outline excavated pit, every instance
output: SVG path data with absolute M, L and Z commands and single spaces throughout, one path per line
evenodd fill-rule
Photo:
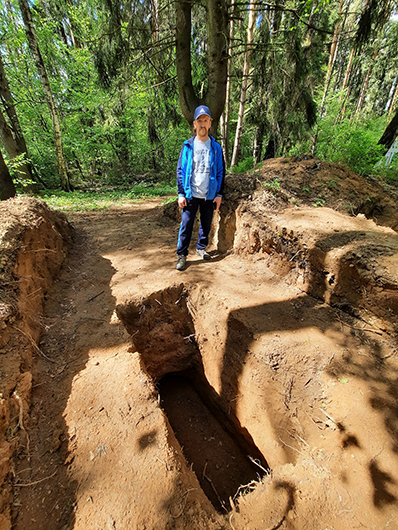
M 225 421 L 221 418 L 222 412 L 214 414 L 208 404 L 202 400 L 190 378 L 177 374 L 167 374 L 158 384 L 161 407 L 166 414 L 170 424 L 188 462 L 197 476 L 202 489 L 217 511 L 226 513 L 230 511 L 232 501 L 254 481 L 261 479 L 266 470 L 253 463 L 244 447 L 240 443 L 239 433 L 234 434 L 225 427 Z M 257 450 L 253 447 L 253 452 Z
M 239 428 L 239 420 L 231 410 L 224 411 L 220 403 L 220 397 L 207 380 L 203 366 L 200 350 L 195 341 L 195 326 L 190 311 L 188 294 L 182 285 L 158 292 L 139 302 L 117 307 L 118 315 L 130 334 L 135 347 L 140 354 L 143 370 L 150 375 L 159 393 L 159 403 L 166 416 L 171 429 L 182 450 L 188 464 L 195 473 L 203 491 L 218 512 L 225 513 L 233 509 L 234 499 L 270 471 L 266 459 L 255 445 L 247 428 Z

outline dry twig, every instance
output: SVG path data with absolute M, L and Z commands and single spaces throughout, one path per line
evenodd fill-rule
M 56 364 L 63 365 L 64 363 L 59 362 L 50 358 L 43 353 L 34 340 L 30 335 L 22 330 L 16 326 L 11 326 L 18 331 L 23 335 L 29 340 L 36 351 L 47 360 Z
M 15 485 L 15 486 L 20 487 L 26 487 L 35 485 L 40 483 L 53 477 L 57 474 L 57 471 L 55 471 L 52 475 L 48 476 L 36 481 L 28 483 L 16 484 Z
M 102 294 L 104 293 L 104 290 L 102 290 L 102 291 L 88 300 L 87 299 L 87 303 L 88 303 L 94 300 Z
M 203 478 L 207 480 L 211 486 L 221 506 L 221 507 L 227 511 L 225 507 L 225 504 L 220 497 L 211 479 L 205 473 L 207 465 L 207 461 L 206 463 L 202 474 L 202 480 Z

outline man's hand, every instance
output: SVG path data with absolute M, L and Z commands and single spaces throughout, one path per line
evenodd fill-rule
M 185 197 L 180 196 L 179 198 L 178 196 L 178 205 L 181 209 L 187 206 L 187 202 Z
M 221 205 L 222 199 L 222 197 L 216 197 L 213 202 L 216 203 L 216 210 L 219 210 Z

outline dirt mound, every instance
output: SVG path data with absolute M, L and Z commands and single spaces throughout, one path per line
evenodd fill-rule
M 396 206 L 398 198 L 398 191 L 397 187 L 372 177 L 362 177 L 343 166 L 322 161 L 309 155 L 301 157 L 294 157 L 271 159 L 259 164 L 254 171 L 243 177 L 239 175 L 228 176 L 227 197 L 231 204 L 239 203 L 243 197 L 256 192 L 257 199 L 263 194 L 262 201 L 268 204 L 270 209 L 279 209 L 294 206 L 328 207 L 351 216 L 363 214 L 369 219 L 373 219 L 378 225 L 387 226 L 397 230 L 398 224 L 398 217 L 396 213 Z
M 2 240 L 3 288 L 2 369 L 3 373 L 2 434 L 3 526 L 22 530 L 39 525 L 43 530 L 102 529 L 293 529 L 396 528 L 398 497 L 398 372 L 397 343 L 398 243 L 395 192 L 336 166 L 307 157 L 269 160 L 249 175 L 231 175 L 227 178 L 225 200 L 214 221 L 210 263 L 190 255 L 186 272 L 175 271 L 175 249 L 178 230 L 178 210 L 175 203 L 162 207 L 159 201 L 140 202 L 98 213 L 75 214 L 68 219 L 74 225 L 74 242 L 70 243 L 70 226 L 63 216 L 52 213 L 41 201 L 9 201 L 1 204 L 0 219 L 14 220 Z M 50 286 L 69 245 L 70 251 L 54 284 Z
M 386 184 L 364 178 L 338 165 L 319 161 L 311 157 L 275 159 L 264 162 L 263 166 L 254 172 L 249 183 L 250 198 L 236 205 L 236 190 L 242 187 L 242 178 L 239 186 L 236 177 L 227 185 L 227 194 L 233 198 L 229 216 L 225 216 L 226 224 L 230 223 L 233 230 L 224 227 L 224 233 L 233 232 L 234 236 L 231 245 L 235 252 L 252 255 L 265 260 L 268 266 L 291 281 L 301 286 L 304 291 L 366 321 L 370 321 L 382 329 L 398 331 L 398 268 L 396 231 L 398 224 L 396 209 L 398 190 Z M 383 229 L 382 225 L 394 230 Z M 326 211 L 326 207 L 334 209 Z

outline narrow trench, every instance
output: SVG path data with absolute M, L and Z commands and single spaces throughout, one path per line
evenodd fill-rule
M 192 380 L 185 376 L 175 373 L 164 376 L 158 384 L 161 406 L 166 414 L 175 435 L 188 462 L 197 476 L 202 489 L 217 511 L 223 513 L 231 511 L 230 496 L 232 499 L 245 489 L 242 487 L 260 479 L 266 473 L 250 460 L 249 456 L 239 443 L 236 436 L 227 431 L 223 423 L 209 408 L 199 395 L 194 386 Z M 257 451 L 253 446 L 253 455 Z
M 230 411 L 226 412 L 221 406 L 220 397 L 210 385 L 204 373 L 201 353 L 195 339 L 195 326 L 189 308 L 188 293 L 182 284 L 152 294 L 137 304 L 126 304 L 117 308 L 118 314 L 132 338 L 133 343 L 140 356 L 146 371 L 158 388 L 161 406 L 180 445 L 187 461 L 196 475 L 202 489 L 217 511 L 221 513 L 229 512 L 232 508 L 230 499 L 246 490 L 245 486 L 259 480 L 270 470 L 264 457 L 255 445 L 248 429 L 240 426 L 239 418 L 235 418 Z

